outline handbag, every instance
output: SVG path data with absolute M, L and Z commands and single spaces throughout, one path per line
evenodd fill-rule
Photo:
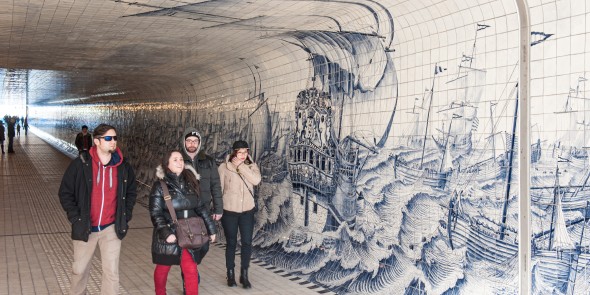
M 160 181 L 164 194 L 164 199 L 174 224 L 176 224 L 176 233 L 178 244 L 181 248 L 192 249 L 198 249 L 210 241 L 206 226 L 202 217 L 197 216 L 178 220 L 176 214 L 176 212 L 173 207 L 170 194 L 166 184 L 164 181 Z

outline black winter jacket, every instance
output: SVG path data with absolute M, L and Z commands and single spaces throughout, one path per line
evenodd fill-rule
M 214 158 L 206 154 L 204 150 L 201 149 L 203 144 L 201 136 L 194 128 L 188 128 L 184 133 L 180 140 L 180 150 L 186 165 L 187 164 L 191 165 L 200 175 L 200 197 L 209 211 L 214 214 L 223 214 L 223 201 L 220 178 L 217 165 Z M 191 159 L 186 149 L 184 138 L 189 133 L 195 134 L 201 142 L 198 148 L 198 152 L 194 159 Z M 213 202 L 213 208 L 211 205 Z
M 152 260 L 154 264 L 169 265 L 176 265 L 180 264 L 181 249 L 173 244 L 165 242 L 169 235 L 176 233 L 176 226 L 174 225 L 163 197 L 163 192 L 160 181 L 156 181 L 153 185 L 150 195 L 149 208 L 151 219 L 154 226 L 154 230 L 152 242 Z M 159 166 L 156 173 L 159 179 L 163 179 L 167 186 L 172 199 L 172 204 L 176 211 L 189 210 L 202 217 L 207 227 L 209 235 L 216 234 L 216 230 L 215 225 L 207 209 L 196 192 L 188 186 L 183 176 L 178 176 L 171 172 L 164 173 L 163 169 Z M 194 261 L 200 261 L 199 256 L 199 249 L 187 249 L 191 255 Z M 197 176 L 197 180 L 199 178 L 198 174 L 192 169 Z
M 62 207 L 67 212 L 67 217 L 72 225 L 71 239 L 75 240 L 79 240 L 87 242 L 91 231 L 90 208 L 91 201 L 90 199 L 93 181 L 92 164 L 92 159 L 89 153 L 85 151 L 71 162 L 64 175 L 58 193 Z M 117 205 L 115 219 L 115 230 L 119 239 L 123 239 L 126 235 L 129 227 L 128 224 L 132 217 L 132 211 L 136 201 L 136 181 L 134 171 L 127 161 L 123 158 L 123 162 L 117 168 L 118 173 L 117 186 Z
M 78 133 L 75 140 L 75 144 L 77 148 L 79 151 L 83 150 L 84 142 L 85 140 L 87 143 L 87 149 L 89 150 L 92 145 L 92 135 L 89 133 L 88 132 L 85 136 L 81 131 L 80 133 Z

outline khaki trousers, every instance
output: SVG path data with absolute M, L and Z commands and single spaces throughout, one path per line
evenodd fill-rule
M 116 295 L 119 291 L 119 261 L 121 246 L 121 241 L 117 236 L 115 232 L 115 226 L 111 225 L 103 231 L 90 233 L 88 242 L 73 240 L 74 260 L 72 269 L 73 273 L 71 284 L 71 295 L 79 295 L 86 294 L 87 290 L 87 284 L 91 267 L 91 262 L 97 246 L 99 247 L 102 266 L 102 281 L 101 294 L 106 295 Z

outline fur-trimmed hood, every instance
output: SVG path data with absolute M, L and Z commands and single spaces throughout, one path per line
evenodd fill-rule
M 161 180 L 165 178 L 166 173 L 162 165 L 158 165 L 156 168 L 156 176 Z M 185 164 L 185 168 L 183 169 L 189 170 L 194 174 L 197 180 L 200 180 L 200 174 L 189 164 Z

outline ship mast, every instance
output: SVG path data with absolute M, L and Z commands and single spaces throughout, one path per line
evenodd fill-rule
M 518 114 L 518 106 L 519 102 L 518 89 L 518 82 L 513 90 L 516 92 L 515 110 L 514 113 L 512 133 L 511 142 L 511 147 L 509 152 L 508 161 L 508 168 L 506 189 L 501 222 L 500 229 L 500 240 L 503 240 L 505 235 L 507 214 L 508 204 L 509 200 L 512 177 L 513 161 L 516 137 L 516 130 Z
M 438 68 L 436 63 L 435 65 L 435 70 L 432 83 L 432 86 L 430 90 L 430 98 L 428 110 L 426 120 L 426 126 L 424 134 L 423 143 L 422 153 L 421 158 L 420 169 L 424 168 L 423 167 L 424 158 L 426 141 L 427 138 L 429 121 L 433 99 L 434 89 L 436 75 L 438 72 Z

